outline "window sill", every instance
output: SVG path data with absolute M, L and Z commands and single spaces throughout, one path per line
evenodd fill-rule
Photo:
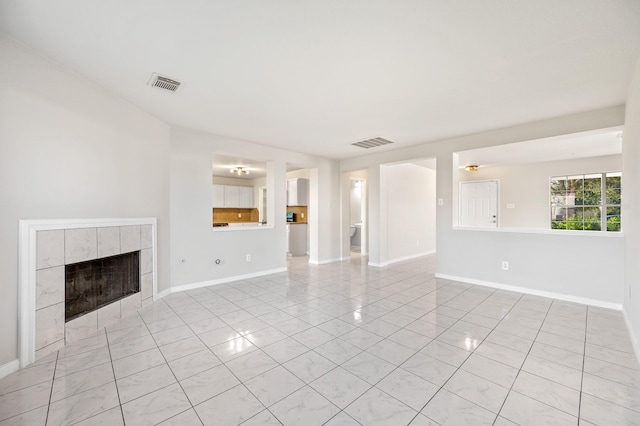
M 464 227 L 454 226 L 453 231 L 475 231 L 486 232 L 509 233 L 532 234 L 550 235 L 559 236 L 578 236 L 593 237 L 616 238 L 624 237 L 624 232 L 585 231 L 567 230 L 536 229 L 526 228 L 493 228 L 471 227 Z
M 226 232 L 245 231 L 268 230 L 274 229 L 274 225 L 260 225 L 257 224 L 253 225 L 249 225 L 233 226 L 233 225 L 222 227 L 214 227 L 213 230 L 215 232 Z

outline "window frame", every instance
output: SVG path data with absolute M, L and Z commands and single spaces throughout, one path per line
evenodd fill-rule
M 583 173 L 550 176 L 548 186 L 549 184 L 549 229 L 553 231 L 579 231 L 609 233 L 622 233 L 621 211 L 622 197 L 622 171 L 609 171 L 607 172 Z M 588 179 L 596 179 L 600 179 L 600 204 L 573 204 L 559 203 L 554 200 L 554 193 L 556 198 L 558 193 L 552 186 L 554 181 L 560 181 L 569 182 L 570 180 L 581 179 L 583 183 L 582 191 L 584 191 L 584 182 Z M 600 229 L 584 229 L 585 221 L 584 210 L 582 217 L 582 229 L 569 229 L 569 217 L 566 212 L 572 208 L 596 208 L 600 209 L 599 222 Z M 609 215 L 608 213 L 610 208 L 618 209 L 618 215 L 611 215 L 620 218 L 616 229 L 609 229 Z M 610 203 L 607 194 L 607 189 L 619 190 L 619 204 Z M 616 188 L 608 188 L 607 182 L 607 178 L 619 178 L 619 186 Z M 558 209 L 565 210 L 564 221 L 553 220 L 559 216 L 556 214 Z M 564 223 L 565 228 L 554 228 L 554 223 Z M 566 195 L 564 202 L 570 196 Z M 584 203 L 584 193 L 582 199 Z

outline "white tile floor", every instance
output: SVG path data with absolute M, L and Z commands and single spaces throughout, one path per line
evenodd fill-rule
M 290 272 L 175 294 L 89 338 L 68 347 L 0 381 L 0 425 L 120 424 L 207 425 L 478 425 L 580 424 L 585 425 L 640 425 L 640 370 L 620 312 L 447 281 L 434 278 L 434 257 L 425 257 L 383 269 L 368 268 L 359 260 L 321 266 L 308 266 L 306 258 L 290 260 Z

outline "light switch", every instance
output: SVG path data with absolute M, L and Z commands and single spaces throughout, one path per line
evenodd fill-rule
M 438 205 L 442 206 L 444 203 L 444 202 L 443 198 L 439 198 L 438 201 Z

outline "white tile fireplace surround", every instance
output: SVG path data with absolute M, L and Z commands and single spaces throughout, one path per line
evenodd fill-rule
M 153 302 L 157 294 L 156 239 L 156 218 L 124 218 L 120 219 L 24 220 L 20 221 L 20 283 L 19 290 L 20 308 L 19 335 L 20 367 L 23 367 L 71 342 L 82 338 Z M 118 255 L 140 250 L 140 291 L 65 323 L 65 265 Z

